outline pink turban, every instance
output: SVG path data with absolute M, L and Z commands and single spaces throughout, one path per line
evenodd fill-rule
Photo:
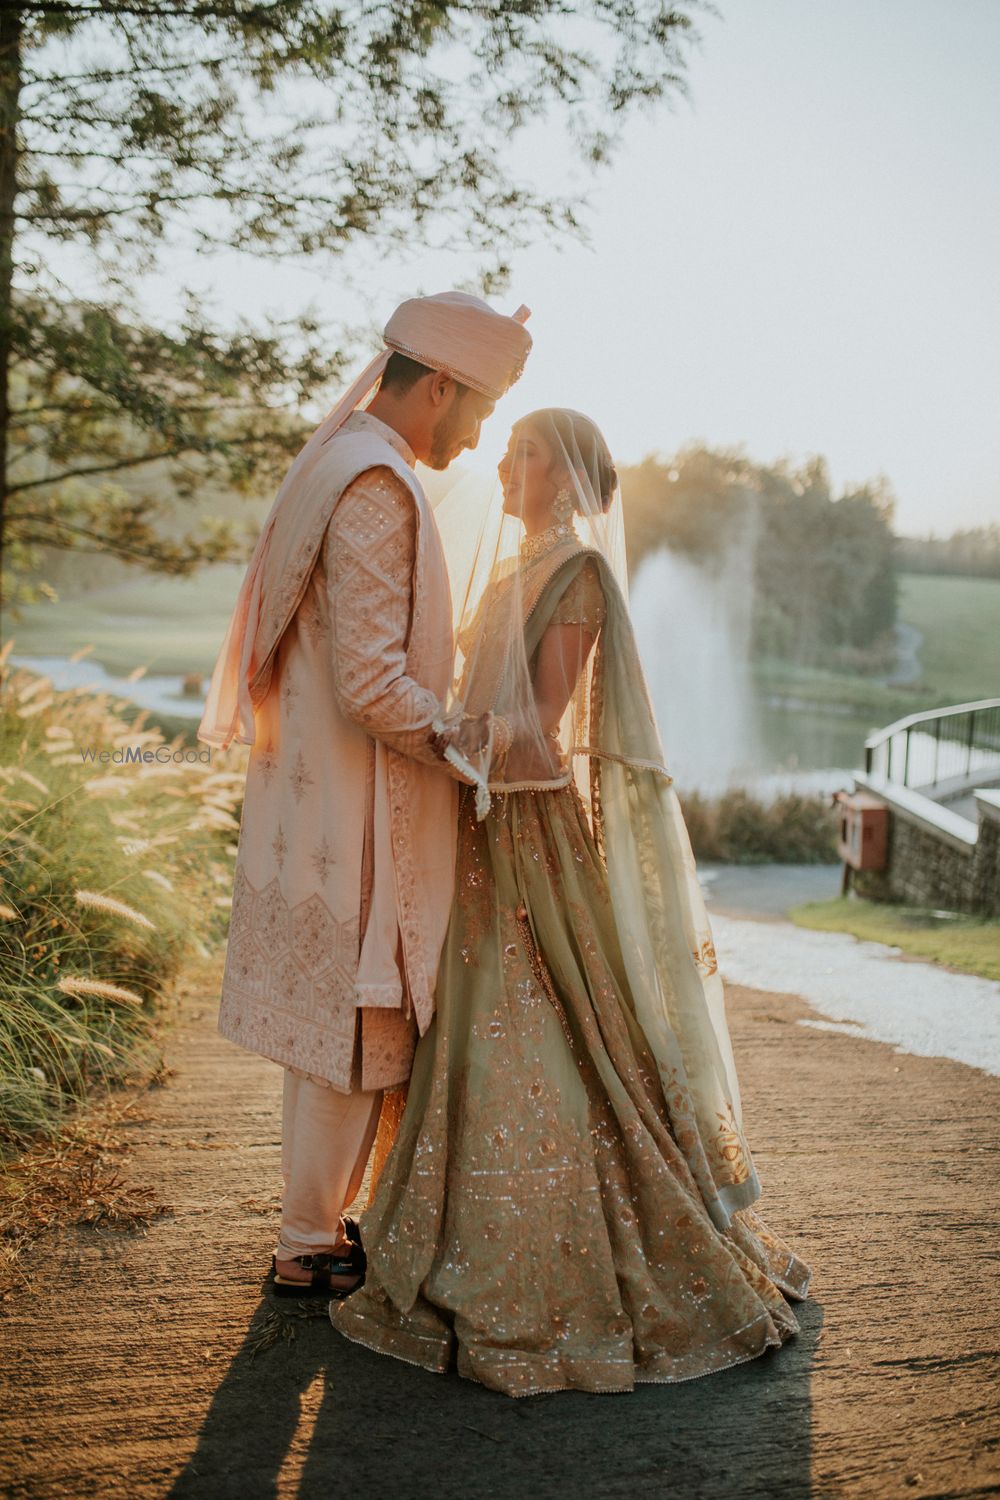
M 409 299 L 398 306 L 386 324 L 383 335 L 385 346 L 367 365 L 322 422 L 309 443 L 325 445 L 355 408 L 365 402 L 381 379 L 392 352 L 398 352 L 498 400 L 520 376 L 533 341 L 524 326 L 531 312 L 524 304 L 510 317 L 496 312 L 483 299 L 456 291 Z
M 393 313 L 383 331 L 387 347 L 454 378 L 497 401 L 520 376 L 533 341 L 523 325 L 529 310 L 523 306 L 511 317 L 496 312 L 482 299 L 460 292 L 447 292 L 405 301 Z

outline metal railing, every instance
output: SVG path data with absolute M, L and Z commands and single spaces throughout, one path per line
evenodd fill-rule
M 865 741 L 865 769 L 867 774 L 907 787 L 932 788 L 971 779 L 979 775 L 1000 777 L 1000 697 L 910 715 L 870 735 Z

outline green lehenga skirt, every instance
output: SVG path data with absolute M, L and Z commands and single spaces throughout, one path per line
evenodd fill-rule
M 627 1391 L 638 1381 L 679 1382 L 758 1356 L 799 1330 L 785 1297 L 804 1297 L 810 1271 L 746 1208 L 724 1232 L 714 1226 L 674 1137 L 669 1108 L 630 997 L 603 866 L 578 792 L 572 788 L 509 793 L 477 824 L 470 792 L 461 801 L 456 898 L 439 971 L 436 1018 L 418 1046 L 405 1113 L 363 1227 L 369 1266 L 365 1287 L 330 1310 L 334 1327 L 366 1346 L 439 1372 L 457 1363 L 459 1373 L 513 1396 L 574 1387 L 591 1391 Z

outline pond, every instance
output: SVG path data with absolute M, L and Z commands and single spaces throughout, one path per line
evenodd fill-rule
M 183 677 L 178 675 L 146 675 L 134 681 L 112 674 L 90 657 L 76 661 L 64 656 L 36 656 L 12 654 L 9 660 L 13 666 L 21 667 L 49 678 L 57 691 L 72 689 L 88 689 L 96 693 L 106 693 L 132 701 L 139 707 L 181 718 L 201 719 L 203 696 L 185 695 L 182 690 Z

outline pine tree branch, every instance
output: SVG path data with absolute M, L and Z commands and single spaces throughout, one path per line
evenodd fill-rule
M 165 548 L 150 547 L 143 550 L 121 540 L 111 533 L 103 533 L 57 517 L 31 517 L 32 524 L 52 525 L 53 531 L 46 534 L 35 535 L 30 532 L 19 534 L 18 539 L 23 545 L 46 546 L 59 546 L 56 533 L 65 533 L 74 537 L 94 541 L 97 545 L 90 548 L 80 546 L 75 540 L 72 550 L 106 555 L 110 553 L 139 562 L 150 563 L 164 560 L 171 556 Z M 182 565 L 190 567 L 199 561 L 198 552 L 190 552 L 177 558 Z
M 62 86 L 76 84 L 104 84 L 151 74 L 162 76 L 191 73 L 191 64 L 189 60 L 175 63 L 150 58 L 137 67 L 125 69 L 96 69 L 91 72 L 71 74 L 45 74 L 26 71 L 24 78 L 24 87 L 33 87 L 43 84 Z M 224 53 L 217 56 L 198 59 L 199 66 L 206 69 L 220 68 L 230 62 L 232 58 Z
M 207 19 L 233 21 L 235 8 L 233 4 L 209 4 L 203 3 L 178 7 L 124 3 L 120 0 L 99 0 L 95 3 L 80 3 L 76 0 L 2 0 L 7 9 L 19 11 L 25 15 L 37 14 L 89 19 L 108 19 L 117 16 L 130 16 L 142 19 L 159 19 L 180 22 L 195 22 Z M 257 5 L 238 8 L 238 18 L 242 23 L 254 22 L 263 25 L 274 20 L 273 6 Z
M 7 485 L 7 494 L 12 495 L 42 488 L 53 488 L 71 479 L 112 473 L 177 456 L 190 450 L 190 445 L 184 444 L 159 451 L 94 465 L 75 468 L 41 478 Z

